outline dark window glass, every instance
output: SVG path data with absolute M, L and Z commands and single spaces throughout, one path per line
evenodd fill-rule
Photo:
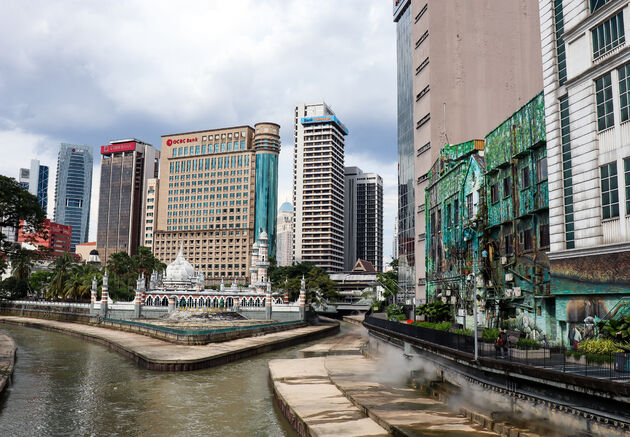
M 523 233 L 523 248 L 526 252 L 533 249 L 533 234 L 532 229 L 526 229 Z
M 498 202 L 499 198 L 499 193 L 498 184 L 493 184 L 491 187 L 491 202 L 494 203 Z
M 528 166 L 521 169 L 521 182 L 522 184 L 521 189 L 524 189 L 529 188 L 531 183 L 530 178 L 530 171 Z
M 619 12 L 619 13 L 598 26 L 592 31 L 593 53 L 593 57 L 597 58 L 605 54 L 625 42 L 624 26 L 623 19 L 623 12 Z
M 590 0 L 590 9 L 591 13 L 594 12 L 605 5 L 606 4 L 612 0 Z
M 617 170 L 616 162 L 611 163 L 600 166 L 602 202 L 602 218 L 607 219 L 617 217 L 619 216 L 619 200 L 618 193 Z
M 473 215 L 473 198 L 472 193 L 466 196 L 467 218 L 468 216 L 469 220 Z
M 512 188 L 511 177 L 509 176 L 503 179 L 503 197 L 506 198 L 510 196 L 512 191 Z
M 614 124 L 614 118 L 613 99 L 611 77 L 610 72 L 599 78 L 595 81 L 596 88 L 598 130 L 601 131 L 613 126 Z
M 628 63 L 618 69 L 619 83 L 620 104 L 621 112 L 621 122 L 629 121 L 630 117 L 630 63 Z
M 506 256 L 512 255 L 514 250 L 513 249 L 513 236 L 514 235 L 510 234 L 504 237 L 505 251 Z
M 548 174 L 547 159 L 548 158 L 544 157 L 539 160 L 538 160 L 536 164 L 537 166 L 536 172 L 537 170 L 537 182 L 540 182 L 548 179 Z

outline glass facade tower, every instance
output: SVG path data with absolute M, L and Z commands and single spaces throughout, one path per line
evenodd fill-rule
M 56 180 L 56 187 L 54 217 L 56 223 L 72 226 L 71 252 L 75 251 L 76 245 L 88 241 L 92 180 L 93 158 L 91 147 L 84 145 L 76 145 L 61 143 L 58 156 Z
M 272 123 L 259 123 L 255 125 L 254 146 L 256 153 L 256 182 L 255 225 L 255 240 L 258 240 L 260 234 L 264 231 L 268 234 L 268 254 L 272 257 L 276 257 L 276 236 L 278 181 L 278 157 L 280 148 L 279 125 Z
M 45 212 L 47 211 L 48 199 L 48 187 L 49 167 L 40 165 L 40 161 L 33 159 L 30 164 L 30 168 L 21 168 L 19 174 L 19 185 L 28 190 L 32 194 L 36 196 L 39 204 Z
M 396 23 L 397 45 L 397 114 L 398 162 L 399 166 L 398 175 L 398 245 L 400 298 L 405 299 L 415 295 L 415 230 L 414 207 L 415 203 L 414 186 L 415 168 L 413 114 L 413 82 L 412 59 L 412 31 L 411 0 L 397 2 L 394 8 L 394 19 Z

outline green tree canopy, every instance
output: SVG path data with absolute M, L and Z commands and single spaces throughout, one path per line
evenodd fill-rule
M 320 297 L 330 301 L 338 299 L 339 295 L 335 288 L 335 283 L 330 278 L 326 271 L 310 263 L 300 263 L 290 266 L 286 266 L 278 267 L 273 260 L 268 270 L 268 275 L 274 289 L 282 289 L 288 291 L 290 300 L 293 301 L 299 297 L 300 286 L 302 277 L 304 276 L 307 293 L 307 299 L 314 301 L 319 301 Z

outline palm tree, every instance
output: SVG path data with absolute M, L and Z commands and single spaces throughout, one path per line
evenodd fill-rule
M 70 254 L 67 252 L 54 260 L 53 265 L 53 274 L 48 288 L 47 297 L 52 298 L 57 298 L 64 295 L 65 284 L 68 274 L 68 272 L 74 264 L 74 260 Z
M 10 257 L 11 264 L 13 271 L 13 275 L 17 280 L 22 281 L 28 281 L 34 262 L 33 258 L 35 257 L 34 251 L 20 248 L 16 248 L 13 252 Z
M 88 278 L 82 270 L 80 266 L 79 266 L 72 269 L 69 277 L 64 284 L 63 294 L 65 298 L 79 299 L 85 296 L 90 292 L 91 284 L 91 278 Z

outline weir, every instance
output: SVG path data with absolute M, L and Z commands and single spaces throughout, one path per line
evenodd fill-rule
M 458 388 L 462 399 L 482 410 L 494 406 L 498 410 L 544 422 L 552 427 L 602 435 L 625 435 L 630 428 L 630 384 L 564 372 L 551 369 L 485 357 L 481 357 L 475 362 L 472 354 L 400 332 L 401 324 L 367 316 L 363 324 L 369 330 L 371 347 L 377 349 L 384 344 L 392 346 L 411 361 L 419 369 L 429 369 L 437 379 L 452 384 Z

